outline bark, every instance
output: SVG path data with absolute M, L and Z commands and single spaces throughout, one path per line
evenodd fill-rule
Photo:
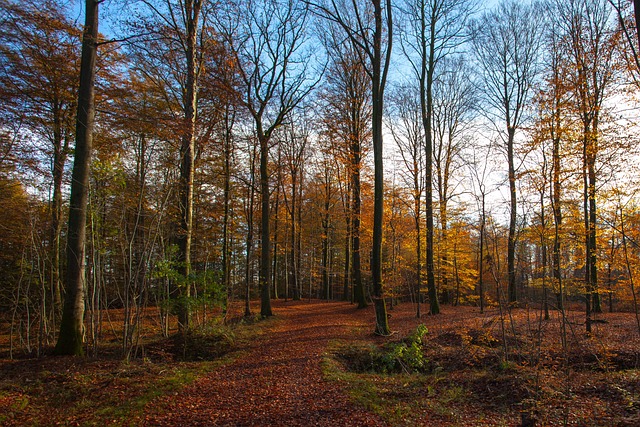
M 346 196 L 345 217 L 346 228 L 345 245 L 344 273 L 343 290 L 343 301 L 350 301 L 353 295 L 349 296 L 352 283 L 351 270 L 352 228 L 351 226 L 352 220 L 351 204 L 350 185 Z
M 274 211 L 273 253 L 272 277 L 273 295 L 274 300 L 279 298 L 278 291 L 278 271 L 279 267 L 278 258 L 279 260 L 278 254 L 279 246 L 278 248 L 279 236 L 279 218 L 280 190 L 282 181 L 281 177 L 280 168 L 278 171 L 278 184 L 276 187 L 276 192 L 273 211 Z M 279 163 L 281 158 L 279 151 L 278 155 Z
M 246 247 L 245 270 L 245 317 L 251 317 L 251 309 L 250 304 L 252 277 L 251 266 L 253 246 L 254 230 L 254 214 L 255 192 L 255 158 L 256 156 L 255 149 L 254 147 L 251 153 L 250 167 L 251 169 L 250 175 L 248 203 L 246 217 L 247 215 L 247 230 Z
M 290 269 L 289 273 L 290 277 L 290 283 L 293 289 L 293 300 L 301 300 L 298 271 L 297 247 L 298 227 L 296 219 L 296 211 L 297 205 L 296 201 L 297 195 L 297 170 L 292 170 L 291 179 L 292 177 L 292 189 L 290 209 L 290 222 L 291 244 L 289 256 L 290 256 Z
M 260 147 L 260 181 L 261 203 L 261 259 L 259 275 L 259 285 L 261 292 L 261 316 L 268 317 L 273 315 L 271 306 L 270 287 L 270 266 L 271 268 L 270 251 L 270 194 L 268 164 L 269 138 L 264 133 L 259 122 L 258 124 L 258 136 Z
M 383 9 L 381 5 L 381 0 L 373 0 L 375 27 L 373 38 L 372 79 L 372 98 L 373 102 L 372 121 L 372 129 L 374 156 L 374 214 L 372 260 L 373 297 L 375 309 L 376 320 L 375 333 L 379 335 L 389 335 L 390 331 L 388 324 L 386 305 L 383 293 L 382 272 L 382 230 L 384 201 L 383 182 L 384 178 L 383 169 L 383 116 L 384 92 L 391 51 L 392 35 L 391 0 L 386 1 L 385 11 L 387 15 L 387 30 L 388 44 L 385 58 L 383 58 L 382 37 Z
M 61 258 L 60 243 L 60 238 L 62 227 L 62 184 L 64 171 L 68 150 L 68 138 L 63 136 L 62 127 L 60 120 L 59 114 L 55 114 L 54 121 L 54 144 L 53 167 L 52 173 L 53 181 L 53 191 L 51 203 L 51 247 L 50 251 L 51 261 L 51 275 L 50 279 L 51 285 L 51 293 L 53 305 L 53 309 L 57 311 L 61 303 L 60 262 Z
M 564 297 L 563 293 L 560 256 L 561 247 L 560 236 L 560 231 L 562 224 L 561 193 L 562 190 L 560 178 L 560 138 L 557 134 L 560 128 L 560 116 L 558 108 L 558 101 L 556 101 L 556 109 L 554 121 L 554 126 L 555 132 L 552 136 L 553 140 L 552 167 L 553 171 L 552 184 L 552 188 L 553 198 L 552 196 L 554 223 L 554 236 L 552 261 L 553 267 L 553 275 L 557 288 L 556 303 L 559 310 L 563 310 L 563 303 Z
M 322 295 L 324 299 L 329 300 L 330 296 L 329 255 L 329 236 L 330 214 L 330 201 L 329 184 L 325 182 L 325 191 L 326 191 L 324 203 L 324 215 L 322 221 L 322 280 L 323 288 Z
M 418 320 L 421 316 L 421 295 L 422 273 L 422 250 L 421 227 L 421 216 L 420 211 L 421 203 L 419 177 L 418 173 L 414 173 L 414 208 L 415 216 L 414 218 L 416 234 L 416 278 L 417 282 L 416 289 L 417 302 L 416 313 Z M 417 159 L 414 160 L 414 167 L 417 172 Z
M 637 37 L 638 35 L 638 48 L 640 52 L 640 0 L 634 0 L 634 11 L 636 27 Z
M 85 248 L 87 208 L 95 110 L 94 100 L 95 66 L 97 51 L 98 23 L 98 0 L 85 0 L 86 13 L 83 35 L 76 127 L 76 141 L 70 200 L 69 222 L 66 254 L 67 258 L 66 292 L 59 335 L 55 350 L 57 355 L 83 355 L 84 280 L 85 276 Z
M 351 152 L 352 159 L 351 170 L 351 178 L 352 198 L 351 203 L 352 207 L 351 234 L 352 238 L 351 247 L 351 253 L 352 257 L 351 268 L 354 298 L 359 308 L 365 308 L 367 305 L 362 278 L 361 265 L 360 240 L 361 206 L 360 159 L 361 155 L 360 146 L 360 142 L 358 137 L 353 137 Z
M 426 27 L 427 19 L 423 16 L 421 20 L 422 26 L 422 42 L 420 83 L 422 120 L 425 133 L 425 204 L 426 226 L 426 263 L 427 285 L 430 307 L 430 313 L 434 315 L 440 313 L 440 309 L 435 281 L 434 250 L 434 244 L 433 239 L 434 231 L 433 208 L 433 133 L 432 128 L 433 106 L 433 82 L 435 63 L 434 57 L 435 53 L 435 23 L 433 17 L 428 21 L 432 24 L 428 30 Z M 427 30 L 430 38 L 427 44 Z M 423 8 L 422 13 L 426 13 Z
M 514 148 L 515 128 L 508 127 L 507 153 L 508 161 L 508 175 L 510 195 L 510 212 L 508 238 L 507 269 L 508 267 L 508 299 L 509 303 L 516 303 L 518 299 L 516 281 L 515 261 L 516 243 L 516 221 L 517 209 L 516 186 L 516 178 L 514 162 Z
M 235 119 L 235 112 L 230 111 L 228 106 L 225 111 L 225 115 L 224 156 L 224 167 L 223 171 L 224 179 L 224 202 L 223 225 L 222 260 L 222 281 L 227 297 L 230 295 L 231 285 L 230 275 L 231 265 L 231 250 L 229 242 L 229 237 L 231 190 L 231 156 L 233 148 L 232 133 L 233 123 Z M 225 302 L 225 311 L 228 305 Z
M 479 265 L 479 280 L 478 284 L 479 290 L 480 308 L 480 312 L 483 313 L 484 311 L 484 286 L 483 282 L 484 272 L 484 242 L 485 232 L 486 218 L 485 195 L 483 190 L 481 197 L 482 197 L 481 203 L 482 205 L 481 213 L 480 232 Z
M 178 323 L 181 330 L 188 329 L 190 320 L 190 313 L 188 301 L 190 297 L 191 249 L 193 226 L 193 199 L 195 163 L 195 134 L 197 107 L 197 74 L 196 67 L 197 31 L 203 1 L 185 1 L 185 7 L 187 29 L 186 48 L 186 60 L 187 70 L 185 87 L 184 112 L 185 133 L 183 134 L 180 152 L 181 159 L 180 176 L 180 215 L 179 232 L 176 238 L 178 249 L 178 271 L 185 281 L 176 293 L 178 297 Z

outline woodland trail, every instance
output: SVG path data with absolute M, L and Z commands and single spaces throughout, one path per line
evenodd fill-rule
M 274 303 L 275 318 L 266 332 L 255 339 L 245 353 L 231 364 L 226 365 L 199 379 L 176 395 L 164 397 L 154 403 L 145 419 L 145 425 L 152 426 L 382 426 L 386 424 L 379 417 L 350 402 L 346 394 L 337 383 L 325 382 L 321 368 L 322 356 L 331 340 L 352 340 L 365 335 L 372 316 L 367 310 L 359 311 L 352 305 L 342 302 L 279 302 Z

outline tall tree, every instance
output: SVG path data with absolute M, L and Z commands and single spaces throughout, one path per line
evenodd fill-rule
M 283 123 L 288 114 L 295 109 L 314 87 L 316 83 L 309 80 L 309 52 L 305 49 L 307 38 L 306 27 L 309 17 L 307 5 L 296 0 L 247 0 L 237 4 L 229 4 L 221 13 L 216 27 L 236 65 L 239 74 L 241 101 L 253 120 L 255 132 L 259 143 L 261 212 L 261 257 L 259 278 L 261 293 L 261 316 L 272 316 L 270 296 L 271 266 L 270 198 L 269 157 L 273 134 Z
M 597 164 L 598 154 L 601 149 L 600 135 L 604 104 L 611 92 L 617 37 L 611 26 L 611 9 L 607 0 L 574 0 L 569 2 L 558 2 L 556 8 L 560 26 L 564 34 L 570 69 L 567 74 L 574 106 L 581 125 L 583 196 L 583 214 L 585 233 L 585 273 L 587 329 L 590 331 L 591 311 L 601 312 L 597 275 L 597 204 L 596 200 L 597 180 Z
M 342 27 L 350 41 L 356 48 L 361 61 L 371 81 L 372 101 L 372 133 L 374 156 L 374 207 L 373 240 L 371 263 L 373 286 L 373 296 L 376 319 L 375 333 L 381 335 L 389 335 L 389 330 L 386 305 L 384 297 L 382 275 L 382 236 L 384 195 L 383 190 L 384 179 L 383 166 L 383 127 L 384 97 L 392 50 L 393 30 L 393 13 L 391 1 L 371 0 L 368 8 L 355 0 L 350 4 L 340 3 L 336 0 L 328 0 L 324 3 L 314 4 L 321 15 Z
M 308 129 L 303 128 L 306 126 L 304 115 L 297 116 L 292 116 L 291 121 L 284 126 L 282 142 L 285 162 L 288 167 L 290 187 L 290 194 L 284 193 L 284 199 L 290 218 L 290 231 L 291 243 L 289 255 L 289 269 L 290 285 L 293 290 L 293 300 L 301 300 L 301 230 L 302 226 L 300 212 L 302 201 L 301 197 L 303 184 L 304 163 L 307 159 Z
M 405 12 L 409 28 L 402 38 L 402 45 L 419 85 L 420 103 L 425 139 L 425 178 L 427 183 L 425 189 L 426 241 L 426 264 L 427 282 L 430 304 L 430 312 L 437 315 L 440 311 L 434 272 L 434 252 L 433 241 L 434 229 L 432 172 L 433 144 L 433 86 L 438 64 L 464 41 L 467 35 L 465 30 L 474 2 L 459 0 L 416 0 L 407 2 Z
M 172 240 L 177 247 L 176 262 L 181 279 L 173 284 L 172 295 L 176 301 L 179 327 L 184 330 L 189 327 L 190 315 L 187 300 L 190 296 L 191 286 L 189 278 L 191 274 L 192 254 L 195 162 L 197 136 L 198 96 L 201 81 L 205 71 L 204 60 L 212 44 L 209 32 L 206 29 L 210 3 L 206 0 L 163 0 L 159 2 L 142 0 L 143 8 L 136 9 L 135 19 L 130 24 L 130 28 L 136 36 L 130 50 L 136 67 L 158 85 L 173 108 L 174 120 L 173 127 L 179 143 L 179 170 L 177 208 L 176 231 Z
M 545 50 L 546 48 L 543 82 L 541 89 L 536 98 L 538 106 L 538 129 L 551 144 L 551 164 L 549 169 L 550 197 L 553 220 L 553 239 L 551 259 L 553 282 L 556 293 L 556 303 L 558 308 L 562 310 L 564 297 L 561 260 L 562 246 L 561 238 L 563 218 L 562 200 L 563 196 L 563 185 L 562 174 L 564 166 L 562 160 L 562 149 L 568 138 L 569 97 L 566 61 L 561 32 L 556 20 L 552 19 L 545 35 Z M 554 16 L 554 4 L 547 4 L 547 15 Z
M 407 185 L 411 190 L 413 201 L 413 207 L 412 211 L 414 223 L 416 260 L 415 265 L 416 289 L 416 317 L 421 318 L 421 298 L 423 253 L 422 246 L 422 196 L 425 185 L 425 180 L 423 174 L 425 159 L 423 147 L 424 137 L 423 123 L 420 108 L 419 93 L 413 85 L 407 85 L 398 88 L 393 100 L 393 112 L 390 119 L 390 129 L 397 145 L 406 170 L 406 177 Z
M 370 125 L 371 115 L 371 98 L 370 81 L 353 43 L 341 43 L 343 32 L 332 26 L 330 39 L 324 41 L 331 58 L 326 78 L 324 97 L 328 107 L 325 120 L 328 136 L 332 141 L 332 150 L 345 165 L 348 178 L 348 193 L 344 197 L 346 209 L 345 217 L 347 232 L 345 247 L 345 297 L 348 293 L 349 284 L 353 284 L 353 297 L 359 308 L 367 307 L 361 268 L 361 175 L 364 159 L 369 151 L 367 145 L 371 137 Z
M 85 278 L 85 249 L 87 206 L 95 111 L 94 98 L 95 68 L 98 44 L 98 18 L 99 0 L 85 0 L 85 21 L 83 35 L 76 122 L 76 136 L 75 153 L 71 187 L 69 221 L 68 225 L 66 291 L 59 334 L 55 352 L 60 355 L 83 355 L 84 282 Z
M 503 141 L 507 159 L 510 205 L 507 260 L 508 282 L 508 297 L 510 304 L 518 300 L 516 282 L 516 234 L 517 208 L 515 146 L 515 137 L 524 120 L 526 110 L 532 94 L 531 88 L 538 71 L 538 55 L 541 37 L 541 22 L 537 17 L 538 7 L 511 0 L 501 2 L 495 9 L 484 14 L 471 25 L 472 43 L 483 80 L 483 87 L 487 102 L 490 108 L 490 116 Z

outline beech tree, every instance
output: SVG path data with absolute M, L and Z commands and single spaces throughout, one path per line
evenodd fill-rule
M 472 122 L 476 115 L 477 95 L 474 82 L 470 78 L 471 72 L 467 64 L 462 57 L 448 57 L 442 63 L 442 68 L 433 86 L 434 99 L 432 108 L 433 122 L 433 160 L 435 188 L 438 198 L 438 205 L 440 228 L 440 265 L 443 300 L 449 302 L 449 281 L 455 277 L 455 260 L 451 260 L 449 254 L 454 247 L 449 243 L 456 244 L 456 239 L 450 239 L 448 233 L 450 217 L 450 202 L 460 191 L 455 172 L 464 164 L 463 158 L 463 152 L 470 142 L 468 133 Z
M 563 152 L 568 142 L 570 132 L 569 125 L 569 93 L 566 75 L 566 60 L 563 47 L 561 31 L 555 20 L 551 19 L 549 28 L 545 35 L 545 70 L 543 76 L 542 86 L 536 97 L 538 115 L 536 128 L 542 138 L 550 141 L 551 149 L 551 163 L 548 169 L 550 189 L 550 200 L 553 222 L 553 237 L 551 261 L 553 285 L 556 295 L 556 305 L 559 309 L 563 309 L 564 301 L 564 291 L 561 260 L 563 249 L 563 243 L 561 238 L 563 227 L 563 175 L 565 166 L 563 160 Z M 547 5 L 550 17 L 554 15 L 553 5 Z
M 400 173 L 406 185 L 410 190 L 413 200 L 412 212 L 415 236 L 415 261 L 416 317 L 421 318 L 421 298 L 423 253 L 422 246 L 422 195 L 425 187 L 424 170 L 425 157 L 423 148 L 424 138 L 424 132 L 418 92 L 414 85 L 403 85 L 398 87 L 393 96 L 389 125 L 391 132 L 398 147 L 405 169 Z
M 289 284 L 293 291 L 293 300 L 301 300 L 301 257 L 302 247 L 301 236 L 302 226 L 301 209 L 303 201 L 302 194 L 305 165 L 309 157 L 307 153 L 309 141 L 309 130 L 305 129 L 306 125 L 304 116 L 292 116 L 290 122 L 283 126 L 283 137 L 280 145 L 284 154 L 284 160 L 289 173 L 290 194 L 283 190 L 284 199 L 290 218 L 290 230 L 289 273 Z
M 322 16 L 342 27 L 351 43 L 357 48 L 359 58 L 371 81 L 372 101 L 372 133 L 374 157 L 374 197 L 373 242 L 371 264 L 373 287 L 373 296 L 376 318 L 375 333 L 381 335 L 389 335 L 389 330 L 382 278 L 382 244 L 384 188 L 383 157 L 383 127 L 384 97 L 391 57 L 393 34 L 393 13 L 391 1 L 372 0 L 368 7 L 354 1 L 350 5 L 334 0 L 328 0 L 323 3 L 314 3 L 314 6 Z
M 569 59 L 567 76 L 569 83 L 572 102 L 581 125 L 583 198 L 583 215 L 585 235 L 585 276 L 587 329 L 590 330 L 591 311 L 601 312 L 597 275 L 597 203 L 596 199 L 597 183 L 597 165 L 598 153 L 602 150 L 600 138 L 600 130 L 604 104 L 610 94 L 613 81 L 614 55 L 616 49 L 617 38 L 611 27 L 611 8 L 606 0 L 577 0 L 570 2 L 557 2 L 557 9 L 558 24 L 562 30 Z
M 345 275 L 344 292 L 346 297 L 351 284 L 353 287 L 353 298 L 360 309 L 367 306 L 362 275 L 361 258 L 361 213 L 362 209 L 361 190 L 361 175 L 364 159 L 369 151 L 367 146 L 370 141 L 371 99 L 370 80 L 353 44 L 349 43 L 340 43 L 342 30 L 332 25 L 331 38 L 324 41 L 330 57 L 323 99 L 327 105 L 324 123 L 328 137 L 331 141 L 331 150 L 344 165 L 348 176 L 347 194 L 343 195 L 345 210 L 346 231 L 345 252 Z
M 270 193 L 269 154 L 274 133 L 283 123 L 288 114 L 298 106 L 314 87 L 318 80 L 310 80 L 309 70 L 310 64 L 305 44 L 308 38 L 306 29 L 309 19 L 308 6 L 295 0 L 245 0 L 239 5 L 229 4 L 220 14 L 216 27 L 237 67 L 242 104 L 252 118 L 260 149 L 259 155 L 261 210 L 261 257 L 259 278 L 261 293 L 261 316 L 272 316 L 270 297 L 271 266 Z
M 201 80 L 205 69 L 204 62 L 207 55 L 211 53 L 212 42 L 210 33 L 207 29 L 210 3 L 206 0 L 191 0 L 183 1 L 165 0 L 158 2 L 142 0 L 143 8 L 140 18 L 130 24 L 132 30 L 140 34 L 132 48 L 135 61 L 139 63 L 139 68 L 161 88 L 174 107 L 176 133 L 180 139 L 179 152 L 179 168 L 180 172 L 177 204 L 179 212 L 176 227 L 176 232 L 173 240 L 177 247 L 177 267 L 183 283 L 174 283 L 172 294 L 176 300 L 180 329 L 189 328 L 189 310 L 187 301 L 191 293 L 192 254 L 194 195 L 195 160 L 197 139 L 198 95 Z
M 91 160 L 95 111 L 94 100 L 95 68 L 98 44 L 98 8 L 102 1 L 94 0 L 85 0 L 85 21 L 83 35 L 76 122 L 76 140 L 71 189 L 67 247 L 67 268 L 65 290 L 66 290 L 59 335 L 55 350 L 56 355 L 83 355 L 84 280 L 85 266 L 85 247 L 88 189 Z
M 434 272 L 434 229 L 432 172 L 433 168 L 433 85 L 439 63 L 463 43 L 466 37 L 465 30 L 470 13 L 474 6 L 474 2 L 455 0 L 418 0 L 407 2 L 403 10 L 408 23 L 408 30 L 402 34 L 402 48 L 419 83 L 420 107 L 423 123 L 425 142 L 425 177 L 427 184 L 425 188 L 426 242 L 426 270 L 431 314 L 438 314 L 440 311 L 436 288 Z
M 504 145 L 508 166 L 508 175 L 510 203 L 507 261 L 508 283 L 508 301 L 514 304 L 518 299 L 516 283 L 516 241 L 517 209 L 515 147 L 516 133 L 521 127 L 525 118 L 526 109 L 531 98 L 532 93 L 531 89 L 538 71 L 538 54 L 542 35 L 540 21 L 536 16 L 538 7 L 514 1 L 502 1 L 495 9 L 484 14 L 471 24 L 472 45 L 479 65 L 485 99 L 489 107 L 489 117 L 498 131 Z

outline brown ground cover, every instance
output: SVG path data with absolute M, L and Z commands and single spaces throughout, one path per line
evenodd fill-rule
M 443 314 L 415 319 L 413 304 L 404 304 L 390 309 L 390 326 L 394 333 L 391 337 L 373 337 L 373 309 L 358 310 L 348 303 L 315 301 L 291 302 L 274 301 L 274 319 L 234 327 L 239 337 L 235 350 L 216 361 L 184 362 L 173 359 L 175 340 L 159 340 L 146 346 L 145 357 L 125 363 L 103 350 L 103 357 L 87 359 L 43 357 L 38 359 L 0 360 L 0 425 L 157 425 L 282 426 L 295 425 L 338 426 L 421 425 L 429 426 L 520 425 L 524 413 L 539 425 L 640 426 L 640 337 L 632 314 L 613 313 L 600 315 L 591 335 L 584 333 L 584 313 L 570 311 L 563 324 L 560 312 L 552 311 L 550 320 L 541 320 L 539 310 L 522 308 L 505 312 L 492 308 L 481 315 L 476 307 L 443 307 Z M 422 348 L 427 365 L 423 373 L 402 372 L 391 375 L 372 372 L 350 373 L 347 364 L 337 356 L 345 347 L 395 343 L 412 331 L 420 323 L 428 328 Z

